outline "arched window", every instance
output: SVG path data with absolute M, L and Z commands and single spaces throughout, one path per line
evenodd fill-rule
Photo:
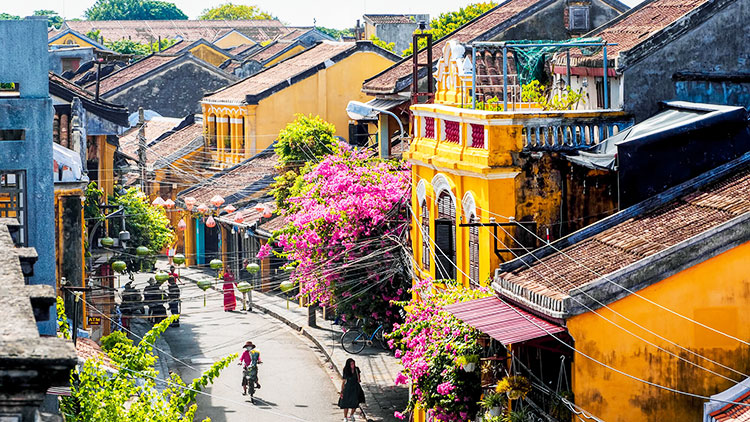
M 423 199 L 421 207 L 421 219 L 422 241 L 422 269 L 429 272 L 430 266 L 430 254 L 431 256 L 430 247 L 430 218 L 428 205 L 426 200 Z
M 456 261 L 455 238 L 456 208 L 453 198 L 448 191 L 443 191 L 438 198 L 437 204 L 438 208 L 438 217 L 435 221 L 436 265 L 436 279 L 456 279 L 456 274 L 455 261 Z
M 216 119 L 216 115 L 212 114 L 208 116 L 208 120 L 207 124 L 208 130 L 207 137 L 208 135 L 208 146 L 212 148 L 216 148 L 216 140 L 217 132 Z
M 472 281 L 479 283 L 479 226 L 474 226 L 469 228 L 469 276 Z M 473 215 L 469 218 L 470 222 L 474 222 L 477 217 Z

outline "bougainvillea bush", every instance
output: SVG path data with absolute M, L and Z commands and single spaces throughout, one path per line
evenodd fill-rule
M 414 297 L 410 302 L 401 304 L 409 311 L 403 323 L 394 327 L 394 331 L 387 336 L 390 347 L 395 350 L 396 357 L 400 359 L 403 369 L 396 379 L 396 384 L 412 384 L 413 392 L 406 411 L 413 411 L 417 404 L 428 411 L 436 421 L 466 421 L 474 418 L 479 409 L 478 402 L 481 395 L 481 372 L 476 369 L 471 372 L 465 371 L 461 363 L 479 354 L 481 350 L 478 340 L 480 332 L 455 317 L 443 309 L 446 305 L 491 296 L 488 288 L 471 289 L 453 284 L 437 287 L 430 278 L 414 283 Z M 396 412 L 396 417 L 403 418 L 402 412 Z
M 370 157 L 370 152 L 357 150 L 341 143 L 335 153 L 327 156 L 317 163 L 311 162 L 304 168 L 286 200 L 288 206 L 282 211 L 286 221 L 286 227 L 274 234 L 274 239 L 294 268 L 291 279 L 299 284 L 299 294 L 324 306 L 334 306 L 347 321 L 365 317 L 367 324 L 384 323 L 388 328 L 399 319 L 399 307 L 392 302 L 407 299 L 410 280 L 405 252 L 408 223 L 407 205 L 410 198 L 410 173 L 405 163 Z M 272 252 L 267 245 L 257 256 L 262 259 Z

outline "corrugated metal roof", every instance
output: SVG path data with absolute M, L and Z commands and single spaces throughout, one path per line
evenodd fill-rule
M 564 327 L 550 323 L 518 308 L 510 305 L 495 297 L 488 297 L 446 306 L 445 310 L 473 327 L 506 345 L 522 342 L 565 331 Z

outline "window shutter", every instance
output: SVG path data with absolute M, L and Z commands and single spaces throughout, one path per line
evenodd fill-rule
M 436 233 L 437 259 L 436 274 L 438 279 L 455 279 L 455 271 L 454 260 L 455 254 L 453 242 L 453 231 L 454 229 L 453 222 L 448 220 L 436 220 Z
M 589 29 L 589 7 L 569 7 L 569 15 L 570 23 L 569 21 L 570 30 L 577 31 L 585 31 Z

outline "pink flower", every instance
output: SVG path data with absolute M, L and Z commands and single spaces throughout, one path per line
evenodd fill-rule
M 402 373 L 399 373 L 396 378 L 395 380 L 395 384 L 398 385 L 405 384 L 408 382 L 408 378 Z
M 394 414 L 395 417 L 401 420 L 405 419 L 405 415 L 402 413 L 398 411 L 395 411 Z

